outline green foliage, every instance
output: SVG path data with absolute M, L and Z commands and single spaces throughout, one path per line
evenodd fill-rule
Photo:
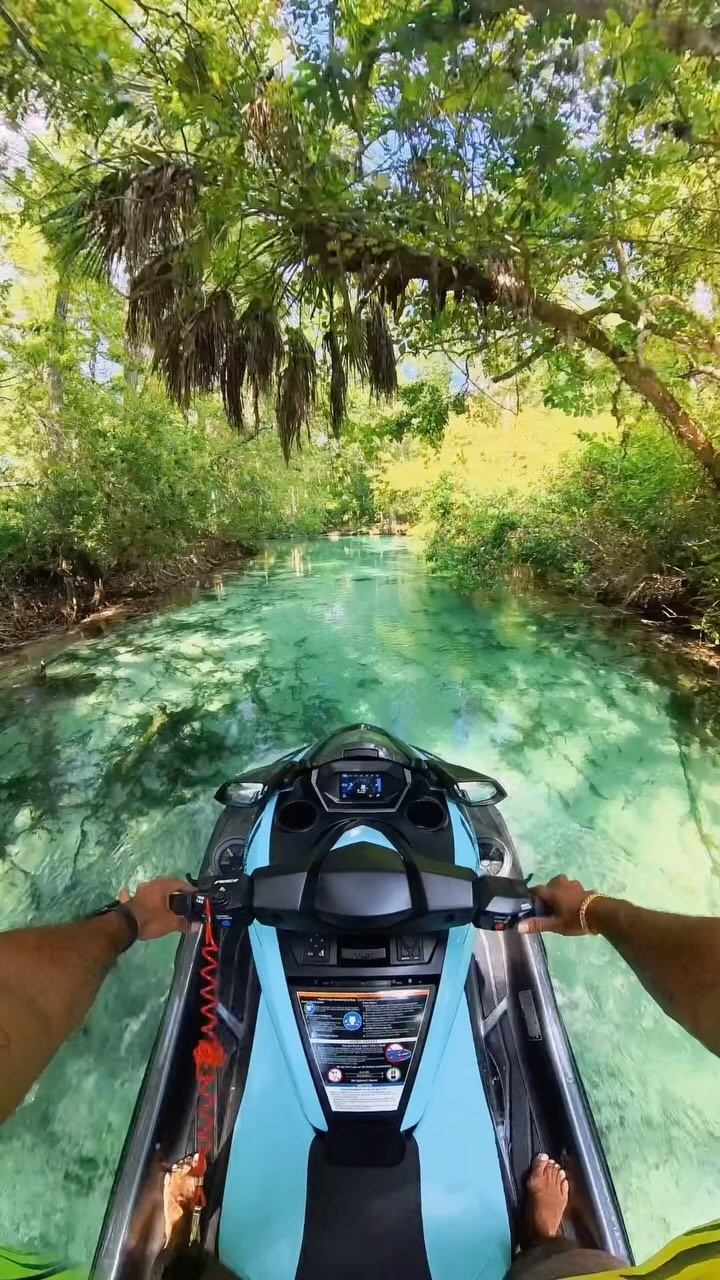
M 120 302 L 110 286 L 98 284 L 59 290 L 66 304 L 61 320 L 57 315 L 58 287 L 51 268 L 23 233 L 8 245 L 14 283 L 6 289 L 4 394 L 0 408 L 0 587 L 57 571 L 62 561 L 79 555 L 97 564 L 108 581 L 115 572 L 156 565 L 207 545 L 250 546 L 267 537 L 369 529 L 391 508 L 378 504 L 383 466 L 403 449 L 384 431 L 389 410 L 353 391 L 343 440 L 325 434 L 321 417 L 307 406 L 310 441 L 285 464 L 276 445 L 266 396 L 257 400 L 258 423 L 240 434 L 228 428 L 218 395 L 207 395 L 186 415 L 173 406 L 158 378 L 138 375 L 137 363 L 124 345 Z M 443 398 L 421 396 L 412 421 L 422 436 L 425 403 L 434 408 Z M 245 346 L 257 368 L 261 357 L 248 337 Z
M 399 442 L 411 436 L 437 449 L 442 442 L 451 411 L 462 412 L 465 399 L 461 396 L 451 397 L 448 387 L 448 376 L 441 377 L 419 378 L 401 387 L 399 391 L 397 408 L 385 420 L 381 430 L 390 439 Z
M 479 575 L 526 567 L 615 599 L 669 598 L 672 583 L 711 618 L 717 517 L 700 478 L 703 466 L 719 488 L 720 346 L 713 321 L 720 295 L 717 35 L 705 0 L 678 7 L 668 0 L 593 7 L 594 20 L 541 0 L 491 11 L 432 0 L 361 0 L 322 11 L 308 0 L 211 0 L 149 5 L 124 0 L 18 0 L 0 8 L 0 102 L 8 120 L 43 130 L 11 177 L 12 202 L 1 211 L 3 237 L 34 227 L 51 247 L 35 299 L 21 271 L 8 291 L 1 347 L 2 441 L 20 488 L 0 490 L 7 565 L 52 560 L 71 539 L 108 561 L 159 558 L 208 536 L 252 539 L 265 533 L 365 526 L 381 518 L 424 519 L 423 487 L 409 482 L 406 463 L 445 470 L 450 390 L 435 375 L 400 387 L 395 407 L 358 401 L 362 381 L 383 401 L 397 390 L 397 356 L 414 360 L 433 352 L 472 362 L 485 390 L 493 377 L 513 395 L 530 383 L 553 411 L 592 416 L 643 395 L 687 449 L 690 465 L 645 422 L 625 444 L 590 442 L 581 462 L 568 461 L 544 496 L 485 486 L 485 497 L 458 492 L 464 445 L 432 494 L 433 558 Z M 266 437 L 274 416 L 291 466 L 286 470 Z M 518 488 L 538 464 L 527 449 Z M 487 439 L 505 429 L 487 420 Z
M 609 408 L 617 378 L 646 397 L 675 432 L 692 403 L 687 378 L 700 353 L 716 365 L 719 351 L 708 306 L 720 290 L 717 121 L 720 105 L 718 38 L 705 0 L 679 6 L 667 0 L 592 6 L 593 21 L 565 6 L 530 0 L 521 8 L 450 5 L 446 0 L 359 0 L 323 11 L 304 0 L 209 0 L 201 6 L 139 4 L 132 0 L 15 0 L 12 18 L 0 7 L 0 79 L 5 113 L 20 124 L 31 106 L 41 112 L 47 128 L 12 185 L 25 218 L 43 227 L 65 272 L 117 280 L 119 265 L 128 273 L 132 326 L 141 328 L 179 404 L 211 387 L 224 392 L 229 420 L 242 431 L 242 390 L 259 388 L 244 346 L 244 315 L 258 303 L 284 336 L 299 326 L 318 355 L 325 333 L 335 334 L 330 358 L 320 366 L 330 377 L 332 426 L 337 433 L 351 374 L 386 396 L 397 388 L 393 338 L 401 356 L 441 350 L 480 360 L 489 375 L 523 374 L 538 357 L 548 404 L 573 413 Z M 309 359 L 283 366 L 279 344 L 269 374 L 283 385 L 276 402 L 285 445 L 299 439 L 311 380 Z M 686 431 L 686 445 L 720 485 L 720 459 Z M 401 436 L 415 409 L 406 398 L 395 422 Z
M 720 640 L 720 513 L 714 493 L 700 481 L 692 464 L 655 426 L 640 423 L 622 440 L 601 437 L 590 440 L 581 453 L 565 460 L 543 492 L 530 491 L 523 494 L 501 491 L 478 497 L 448 475 L 441 476 L 430 495 L 431 534 L 427 553 L 432 568 L 447 573 L 459 588 L 505 583 L 524 570 L 553 585 L 590 594 L 602 600 L 632 605 L 669 624 L 678 616 L 687 617 L 713 642 Z
M 543 402 L 548 408 L 556 408 L 571 416 L 591 416 L 606 409 L 610 402 L 615 381 L 603 366 L 601 361 L 586 352 L 566 347 L 558 347 L 545 357 L 546 369 L 550 375 L 544 387 Z
M 57 568 L 61 558 L 80 550 L 107 568 L 126 568 L 164 560 L 191 548 L 202 539 L 214 536 L 250 545 L 263 531 L 263 485 L 258 475 L 244 476 L 238 485 L 240 448 L 235 442 L 235 467 L 227 466 L 231 460 L 198 426 L 185 423 L 157 389 L 147 389 L 142 396 L 112 386 L 104 388 L 79 380 L 66 382 L 64 424 L 66 434 L 72 433 L 72 446 L 61 459 L 38 456 L 34 461 L 32 486 L 9 490 L 0 494 L 0 556 L 3 577 L 40 567 Z

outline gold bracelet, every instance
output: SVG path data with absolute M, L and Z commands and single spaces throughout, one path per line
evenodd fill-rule
M 587 908 L 596 900 L 608 896 L 595 890 L 586 895 L 579 908 L 579 918 L 580 924 L 583 934 L 589 934 L 597 937 L 598 931 L 591 928 L 588 924 L 586 918 Z

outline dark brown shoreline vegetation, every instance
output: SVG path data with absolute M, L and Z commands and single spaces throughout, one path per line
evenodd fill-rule
M 114 570 L 99 583 L 70 561 L 65 561 L 65 568 L 27 576 L 17 575 L 12 585 L 0 587 L 0 653 L 12 652 L 33 641 L 52 636 L 87 634 L 95 629 L 100 631 L 113 622 L 163 607 L 181 587 L 200 589 L 210 585 L 218 571 L 245 567 L 256 551 L 240 544 L 216 544 L 199 547 L 194 553 L 177 556 L 161 564 Z

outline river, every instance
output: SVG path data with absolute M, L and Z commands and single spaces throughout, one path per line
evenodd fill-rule
M 720 769 L 712 721 L 684 667 L 657 659 L 639 627 L 620 628 L 611 615 L 533 595 L 466 599 L 426 572 L 406 541 L 370 538 L 275 546 L 247 570 L 224 576 L 192 601 L 116 627 L 104 636 L 46 647 L 47 677 L 35 674 L 38 653 L 4 661 L 0 676 L 0 927 L 69 918 L 105 902 L 124 882 L 197 868 L 214 817 L 213 791 L 222 779 L 354 720 L 373 721 L 432 751 L 499 776 L 510 792 L 504 810 L 528 870 L 539 880 L 561 871 L 651 907 L 720 914 Z M 674 1234 L 720 1214 L 720 1064 L 661 1014 L 605 941 L 550 939 L 548 950 L 560 1002 L 639 1258 Z M 166 993 L 174 944 L 170 939 L 132 949 L 110 976 L 83 1030 L 62 1051 L 0 1135 L 0 1241 L 57 1249 L 79 1264 L 91 1256 L 117 1159 Z

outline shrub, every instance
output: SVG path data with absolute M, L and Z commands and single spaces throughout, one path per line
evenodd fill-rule
M 430 493 L 428 559 L 433 568 L 447 573 L 458 587 L 499 581 L 522 565 L 550 584 L 589 593 L 602 600 L 633 605 L 668 621 L 680 612 L 713 641 L 720 640 L 720 503 L 694 465 L 663 432 L 651 425 L 639 424 L 623 442 L 606 437 L 589 439 L 582 453 L 563 460 L 544 492 L 516 493 L 511 490 L 478 498 L 444 475 Z

